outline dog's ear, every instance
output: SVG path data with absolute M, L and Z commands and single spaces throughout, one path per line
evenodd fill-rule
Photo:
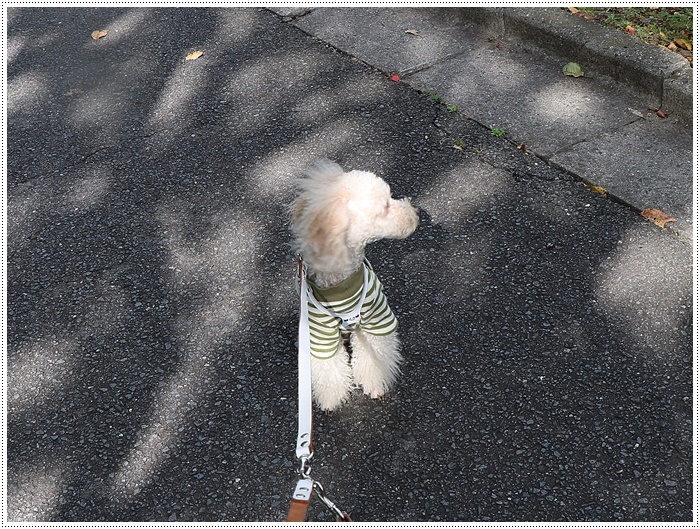
M 309 223 L 306 242 L 315 257 L 315 261 L 333 269 L 335 263 L 344 262 L 347 258 L 347 233 L 349 222 L 346 203 L 338 203 L 333 207 L 322 208 Z
M 299 222 L 307 206 L 307 202 L 304 198 L 299 197 L 292 202 L 289 207 L 289 212 L 293 225 Z

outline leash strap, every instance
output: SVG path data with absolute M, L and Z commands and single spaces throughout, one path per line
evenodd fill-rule
M 296 449 L 296 455 L 302 464 L 302 476 L 308 473 L 307 469 L 309 460 L 313 456 L 311 439 L 312 427 L 311 367 L 310 335 L 308 317 L 308 304 L 306 276 L 306 268 L 300 258 L 299 261 L 300 295 L 299 340 L 298 369 L 298 406 L 299 410 L 298 421 L 298 431 Z
M 296 447 L 296 455 L 301 464 L 299 471 L 301 478 L 297 483 L 292 499 L 286 520 L 288 522 L 304 522 L 314 489 L 314 481 L 309 477 L 310 469 L 309 462 L 313 454 L 311 442 L 312 424 L 311 367 L 310 335 L 308 320 L 308 302 L 306 282 L 306 269 L 300 256 L 298 262 L 298 275 L 300 298 L 300 311 L 298 331 L 299 348 L 298 355 L 298 429 Z
M 311 358 L 310 335 L 308 317 L 308 285 L 306 279 L 306 269 L 300 256 L 298 262 L 298 275 L 300 295 L 299 340 L 298 369 L 298 431 L 296 449 L 296 454 L 301 463 L 299 471 L 300 476 L 293 494 L 286 522 L 304 522 L 313 493 L 316 492 L 318 497 L 335 516 L 338 522 L 351 522 L 349 515 L 343 511 L 326 496 L 323 488 L 320 483 L 310 478 L 310 461 L 313 455 L 311 434 L 312 430 Z

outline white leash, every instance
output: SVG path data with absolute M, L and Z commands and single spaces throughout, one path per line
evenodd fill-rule
M 308 317 L 308 299 L 306 277 L 306 268 L 299 259 L 300 303 L 300 314 L 298 332 L 299 337 L 298 372 L 298 393 L 299 413 L 296 452 L 297 457 L 302 463 L 302 474 L 313 454 L 311 445 L 312 417 L 311 374 L 311 359 L 310 336 Z
M 351 522 L 350 517 L 325 496 L 324 490 L 320 483 L 310 478 L 310 461 L 313 455 L 312 444 L 312 404 L 311 381 L 311 357 L 310 336 L 308 316 L 308 284 L 306 280 L 306 268 L 300 256 L 298 262 L 299 269 L 298 273 L 300 296 L 299 341 L 298 368 L 298 429 L 296 447 L 296 455 L 301 464 L 299 470 L 300 477 L 295 488 L 286 522 L 303 522 L 314 490 L 322 501 L 335 515 L 338 521 Z

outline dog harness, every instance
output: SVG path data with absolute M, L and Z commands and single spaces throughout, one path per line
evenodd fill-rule
M 388 335 L 396 331 L 398 324 L 383 292 L 383 286 L 366 259 L 360 268 L 349 277 L 337 284 L 326 288 L 320 288 L 311 281 L 307 280 L 308 305 L 311 355 L 317 358 L 326 359 L 333 357 L 337 352 L 342 336 L 359 327 L 363 331 L 376 336 Z

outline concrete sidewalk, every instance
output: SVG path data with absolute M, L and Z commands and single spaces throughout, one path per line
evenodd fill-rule
M 589 183 L 604 188 L 613 197 L 640 211 L 646 208 L 659 208 L 679 221 L 666 226 L 689 241 L 692 236 L 692 69 L 682 57 L 572 15 L 565 8 L 279 8 L 271 8 L 294 26 L 389 75 L 397 73 L 403 83 L 439 97 L 445 105 L 456 105 L 456 111 L 488 128 L 504 129 L 508 140 Z M 562 67 L 569 62 L 579 62 L 586 76 L 578 78 L 563 76 Z M 660 108 L 669 115 L 662 119 L 653 111 Z

